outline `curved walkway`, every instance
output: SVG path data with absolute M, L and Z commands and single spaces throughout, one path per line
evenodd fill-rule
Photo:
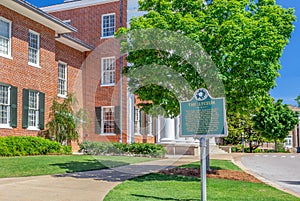
M 0 179 L 0 200 L 3 201 L 101 201 L 110 190 L 123 181 L 141 175 L 159 171 L 168 167 L 177 166 L 200 160 L 198 157 L 170 157 L 165 159 L 124 166 L 111 169 L 105 169 L 101 170 L 57 175 L 35 176 L 31 177 L 7 178 Z
M 195 161 L 199 161 L 199 157 L 184 156 L 182 157 L 169 157 L 165 159 L 124 166 L 111 169 L 105 169 L 101 170 L 66 174 L 12 178 L 6 178 L 0 179 L 0 200 L 3 201 L 101 201 L 109 191 L 122 182 L 128 179 L 153 172 L 156 172 L 162 169 L 168 168 L 190 163 Z M 266 176 L 255 171 L 251 165 L 247 162 L 248 157 L 258 157 L 253 154 L 219 154 L 215 155 L 211 155 L 211 159 L 222 159 L 231 160 L 242 169 L 246 172 L 252 174 L 264 182 L 286 192 L 294 195 L 300 197 L 300 194 L 298 194 L 280 186 L 274 181 L 263 176 Z M 262 157 L 264 155 L 258 155 Z M 262 166 L 259 161 L 260 166 Z

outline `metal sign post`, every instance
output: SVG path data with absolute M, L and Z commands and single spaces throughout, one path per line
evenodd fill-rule
M 195 91 L 194 96 L 190 101 L 180 102 L 181 124 L 180 122 L 181 128 L 180 137 L 193 137 L 199 139 L 200 137 L 200 148 L 201 152 L 200 156 L 201 166 L 201 200 L 206 201 L 206 171 L 209 166 L 209 157 L 207 157 L 209 153 L 209 143 L 206 143 L 208 137 L 223 137 L 227 136 L 226 112 L 225 109 L 225 98 L 212 98 L 206 89 L 200 88 Z
M 207 200 L 206 191 L 206 139 L 203 137 L 201 137 L 200 140 L 200 144 L 201 152 L 200 156 L 201 166 L 200 165 L 201 169 L 200 171 L 201 175 L 201 201 L 205 201 Z

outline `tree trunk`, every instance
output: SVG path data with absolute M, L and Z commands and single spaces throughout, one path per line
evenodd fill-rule
M 277 139 L 276 138 L 274 139 L 275 145 L 275 152 L 279 151 L 278 150 Z

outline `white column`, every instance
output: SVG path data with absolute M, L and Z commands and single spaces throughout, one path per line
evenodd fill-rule
M 168 118 L 166 119 L 165 120 L 165 125 L 163 138 L 161 140 L 162 143 L 173 143 L 175 140 L 175 119 Z
M 129 143 L 133 143 L 134 141 L 134 96 L 133 94 L 129 92 L 129 89 L 128 91 L 128 105 L 127 109 L 128 113 L 127 126 L 127 135 L 128 133 L 127 138 L 127 142 Z

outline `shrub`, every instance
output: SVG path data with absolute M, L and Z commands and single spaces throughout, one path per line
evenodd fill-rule
M 108 143 L 96 142 L 84 141 L 80 146 L 80 151 L 90 155 L 124 155 L 124 154 L 144 156 L 159 157 L 163 157 L 166 153 L 166 151 L 162 145 L 153 144 L 145 143 L 134 143 L 130 144 L 116 143 Z
M 16 136 L 15 136 L 10 136 L 6 137 L 0 137 L 0 156 L 17 156 L 36 155 L 57 154 L 68 154 L 72 153 L 71 151 L 71 147 L 69 146 L 64 146 L 60 145 L 60 143 L 39 137 Z

